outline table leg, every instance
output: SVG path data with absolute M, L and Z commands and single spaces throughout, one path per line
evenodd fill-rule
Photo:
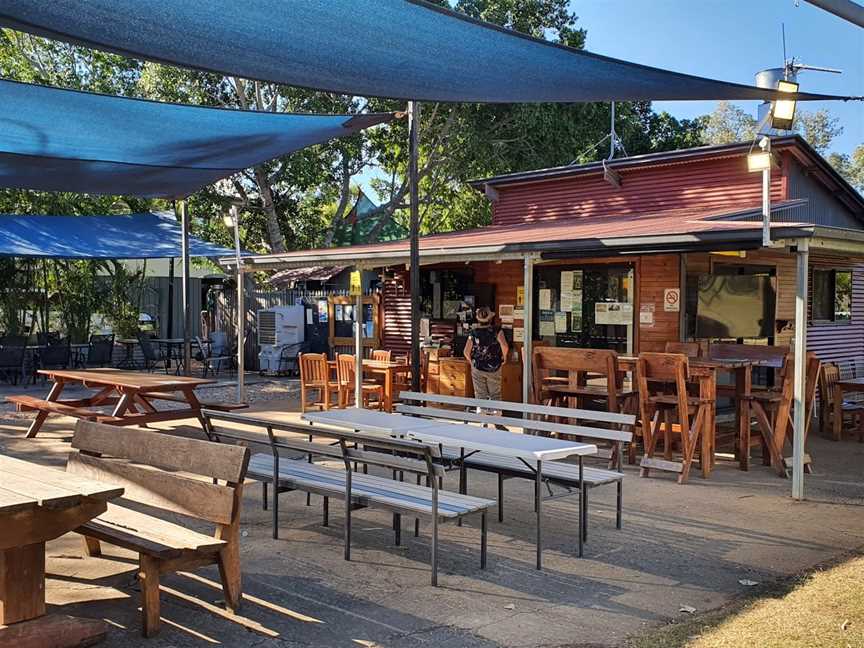
M 842 441 L 842 431 L 843 415 L 842 411 L 843 397 L 843 390 L 840 385 L 836 385 L 834 389 L 833 402 L 833 410 L 832 414 L 833 418 L 833 441 Z
M 26 434 L 26 438 L 35 438 L 48 416 L 48 412 L 39 410 L 37 413 L 35 418 L 31 423 Z M 64 389 L 65 383 L 63 380 L 55 380 L 47 397 L 46 398 L 47 401 L 56 401 Z
M 709 403 L 702 430 L 700 455 L 700 465 L 703 478 L 707 478 L 710 474 L 713 465 L 715 422 L 716 392 L 716 374 L 712 371 L 700 380 L 700 398 L 707 399 Z
M 384 408 L 386 412 L 392 412 L 393 400 L 392 390 L 393 382 L 393 370 L 389 368 L 385 372 L 384 399 Z
M 41 542 L 18 547 L 0 550 L 0 626 L 12 624 L 45 615 L 45 543 Z
M 739 468 L 748 472 L 750 465 L 750 397 L 752 389 L 752 367 L 748 365 L 736 370 L 736 394 L 737 406 L 736 411 L 738 435 L 738 450 Z
M 538 459 L 536 467 L 535 488 L 536 529 L 536 570 L 542 570 L 542 522 L 541 513 L 542 491 L 542 461 Z M 579 544 L 581 549 L 582 540 L 581 517 L 581 510 L 580 512 Z
M 134 397 L 134 393 L 125 392 L 121 392 L 121 396 L 112 413 L 112 417 L 122 417 L 132 402 Z

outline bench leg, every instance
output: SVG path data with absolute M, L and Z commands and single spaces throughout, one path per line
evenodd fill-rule
M 502 473 L 498 473 L 498 519 L 499 523 L 503 523 L 503 518 L 504 514 L 503 510 L 504 488 L 504 478 Z
M 485 510 L 481 513 L 481 569 L 486 569 L 487 559 L 487 514 Z
M 580 512 L 582 516 L 582 522 L 581 526 L 582 528 L 583 542 L 587 542 L 588 536 L 588 490 L 583 481 L 582 488 L 582 495 L 583 507 L 580 508 Z
M 617 496 L 616 519 L 616 528 L 620 530 L 622 527 L 622 520 L 623 498 L 623 479 L 618 481 L 617 486 Z
M 238 612 L 241 606 L 242 594 L 242 585 L 239 550 L 239 543 L 235 537 L 219 552 L 217 559 L 219 571 L 224 593 L 225 606 L 233 613 Z
M 325 496 L 323 499 L 323 521 L 322 525 L 325 527 L 329 526 L 329 497 Z
M 39 411 L 34 419 L 31 423 L 26 434 L 26 438 L 34 438 L 38 433 L 45 420 L 47 419 L 48 413 L 43 411 Z
M 85 536 L 82 536 L 82 542 L 84 554 L 89 557 L 101 557 L 101 544 L 99 540 Z
M 431 585 L 437 587 L 438 583 L 438 516 L 433 514 L 432 519 L 432 529 L 431 552 L 431 567 L 432 571 L 431 576 Z
M 351 535 L 352 487 L 351 471 L 346 469 L 346 485 L 345 506 L 344 541 L 344 559 L 350 562 L 351 542 Z
M 396 546 L 401 546 L 401 525 L 402 527 L 401 515 L 395 512 L 393 515 L 394 537 Z
M 142 632 L 145 637 L 152 637 L 159 631 L 160 625 L 159 573 L 159 567 L 158 560 L 142 554 L 139 558 L 139 579 L 141 588 L 142 604 Z
M 580 454 L 578 458 L 579 472 L 580 493 L 579 500 L 578 549 L 578 557 L 583 557 L 583 544 L 584 540 L 583 531 L 585 504 L 585 490 L 583 458 Z
M 262 507 L 264 511 L 268 510 L 268 486 L 267 482 L 262 482 Z
M 535 501 L 536 523 L 536 570 L 542 569 L 542 534 L 541 511 L 542 479 L 542 462 L 538 459 L 536 468 L 535 485 Z M 581 528 L 579 535 L 581 546 Z M 580 466 L 581 464 L 581 454 L 580 456 Z M 581 516 L 580 518 L 580 527 L 581 525 Z

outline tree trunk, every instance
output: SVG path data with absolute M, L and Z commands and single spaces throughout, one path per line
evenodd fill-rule
M 286 251 L 285 240 L 280 228 L 273 198 L 273 194 L 266 173 L 262 167 L 254 167 L 254 174 L 262 200 L 262 206 L 266 220 L 266 227 L 272 253 L 282 253 Z

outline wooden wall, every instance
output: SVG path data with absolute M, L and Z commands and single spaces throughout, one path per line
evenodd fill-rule
M 636 351 L 664 352 L 666 341 L 680 341 L 680 312 L 664 310 L 664 290 L 671 288 L 681 288 L 680 265 L 680 255 L 676 254 L 641 256 L 636 269 L 636 276 L 638 292 L 638 302 L 636 306 L 636 319 L 638 330 Z M 644 325 L 639 322 L 639 312 L 642 306 L 654 305 L 654 325 Z M 681 295 L 683 302 L 683 289 Z

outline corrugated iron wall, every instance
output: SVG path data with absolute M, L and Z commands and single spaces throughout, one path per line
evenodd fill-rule
M 718 212 L 761 205 L 761 175 L 748 173 L 745 157 L 726 158 L 626 171 L 621 171 L 622 187 L 617 189 L 602 179 L 602 175 L 588 175 L 499 188 L 499 197 L 493 207 L 493 224 L 510 225 L 542 221 L 640 213 L 648 214 L 661 210 L 686 207 L 701 208 L 717 208 Z M 782 171 L 778 170 L 772 176 L 772 200 L 778 201 L 783 199 Z

